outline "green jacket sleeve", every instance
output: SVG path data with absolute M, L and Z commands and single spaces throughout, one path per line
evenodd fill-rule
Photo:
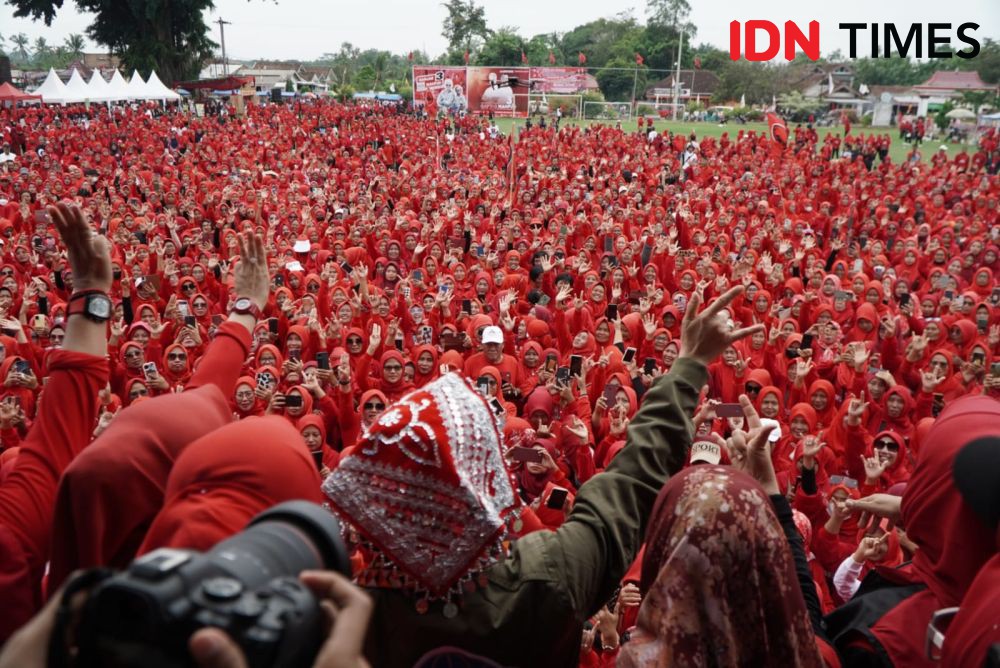
M 518 540 L 515 550 L 522 567 L 522 575 L 545 572 L 556 587 L 556 591 L 566 597 L 565 602 L 581 620 L 590 616 L 609 598 L 639 550 L 650 513 L 660 490 L 669 477 L 684 466 L 693 434 L 692 416 L 698 400 L 700 389 L 707 381 L 708 375 L 705 365 L 680 357 L 669 374 L 657 381 L 646 394 L 641 407 L 628 427 L 627 444 L 602 474 L 597 475 L 581 487 L 570 517 L 557 532 L 536 532 Z

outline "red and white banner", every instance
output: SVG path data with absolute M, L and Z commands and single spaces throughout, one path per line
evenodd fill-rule
M 473 113 L 486 114 L 491 113 L 495 116 L 526 116 L 528 107 L 528 90 L 530 68 L 522 67 L 469 67 L 467 76 L 469 95 L 469 111 Z
M 460 113 L 468 110 L 467 85 L 467 67 L 414 66 L 413 71 L 413 101 L 415 107 L 427 107 L 432 116 L 440 110 L 449 113 Z
M 530 80 L 532 84 L 532 92 L 542 92 L 550 94 L 581 94 L 586 90 L 587 82 L 587 69 L 582 67 L 531 67 Z

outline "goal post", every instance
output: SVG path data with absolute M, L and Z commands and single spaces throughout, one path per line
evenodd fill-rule
M 636 105 L 636 110 L 635 114 L 637 117 L 663 119 L 668 120 L 674 118 L 674 107 L 677 106 L 677 118 L 682 120 L 686 106 L 683 102 L 675 105 L 671 102 L 657 102 L 639 101 Z
M 632 114 L 631 102 L 585 101 L 583 105 L 584 114 L 584 118 L 592 120 L 609 121 L 614 122 L 631 120 Z
M 562 111 L 562 117 L 568 119 L 577 119 L 583 116 L 583 99 L 582 95 L 531 92 L 527 93 L 515 94 L 518 109 L 527 109 L 527 114 L 531 117 L 542 116 L 551 117 L 556 115 L 558 109 Z

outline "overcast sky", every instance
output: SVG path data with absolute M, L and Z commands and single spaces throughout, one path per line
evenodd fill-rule
M 216 0 L 216 8 L 207 18 L 210 22 L 220 16 L 233 24 L 226 27 L 226 44 L 230 58 L 291 58 L 308 60 L 336 50 L 346 40 L 362 48 L 378 48 L 400 53 L 422 48 L 434 56 L 444 51 L 446 43 L 440 32 L 445 11 L 440 2 L 421 0 L 351 0 L 332 2 L 313 0 Z M 847 54 L 849 33 L 837 29 L 838 22 L 893 22 L 904 35 L 910 23 L 949 22 L 954 26 L 969 21 L 981 24 L 974 37 L 1000 39 L 1000 0 L 963 0 L 952 5 L 938 0 L 839 0 L 831 2 L 788 0 L 690 0 L 693 9 L 691 19 L 697 27 L 696 43 L 706 42 L 727 50 L 729 46 L 728 24 L 732 20 L 767 19 L 779 24 L 791 19 L 804 28 L 811 19 L 819 21 L 821 28 L 821 49 L 824 54 L 839 48 Z M 630 10 L 640 19 L 645 20 L 645 0 L 619 3 L 605 0 L 478 0 L 485 8 L 489 27 L 514 26 L 526 37 L 545 32 L 564 32 L 588 21 Z M 14 18 L 12 8 L 0 0 L 0 34 L 9 39 L 10 35 L 23 31 L 33 40 L 41 35 L 50 43 L 60 43 L 67 34 L 84 31 L 90 17 L 77 11 L 72 0 L 67 0 L 52 26 Z M 217 25 L 211 34 L 218 41 Z

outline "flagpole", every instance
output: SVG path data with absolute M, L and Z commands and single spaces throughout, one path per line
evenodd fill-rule
M 676 123 L 679 102 L 680 80 L 680 71 L 682 54 L 683 38 L 683 30 L 679 30 L 679 35 L 678 54 L 677 58 L 674 91 L 673 119 Z
M 635 108 L 636 98 L 637 81 L 638 69 L 638 63 L 634 69 L 634 76 L 632 96 L 632 103 L 633 109 Z

